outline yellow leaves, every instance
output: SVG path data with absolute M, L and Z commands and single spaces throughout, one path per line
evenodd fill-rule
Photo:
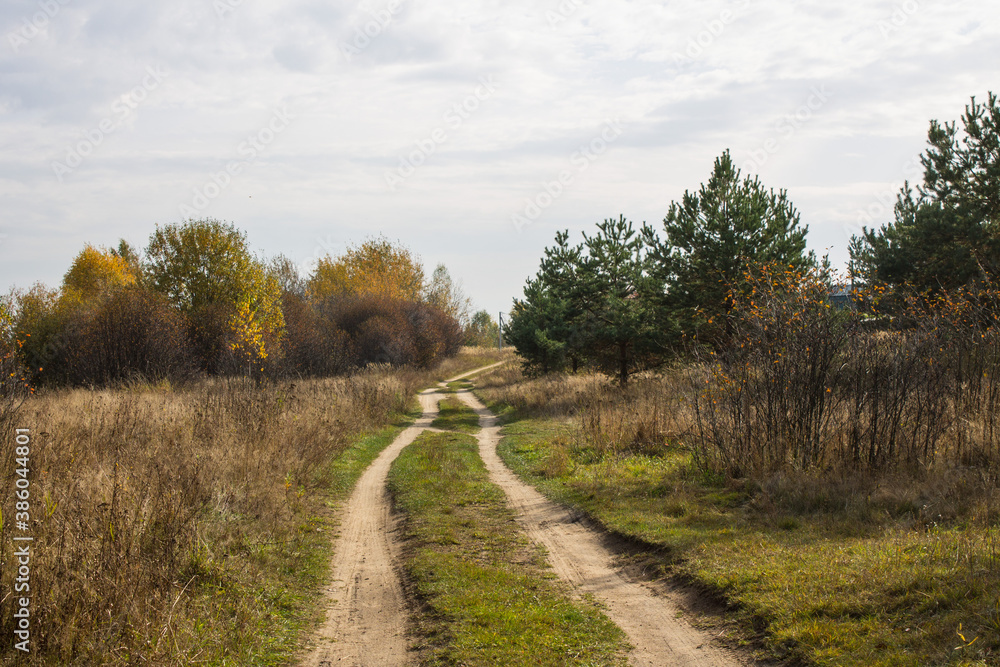
M 274 278 L 261 271 L 251 273 L 251 282 L 237 299 L 234 312 L 230 319 L 229 325 L 234 340 L 229 344 L 232 351 L 241 353 L 251 362 L 258 362 L 268 358 L 271 347 L 277 344 L 283 336 L 285 324 L 279 301 L 279 289 Z
M 971 641 L 967 639 L 962 630 L 962 623 L 960 623 L 957 630 L 956 629 L 956 634 L 960 639 L 963 643 L 963 645 L 955 647 L 954 650 L 960 650 L 972 646 L 979 638 L 978 636 L 972 639 Z
M 419 301 L 424 281 L 423 269 L 418 259 L 406 248 L 381 237 L 367 240 L 359 246 L 350 248 L 342 255 L 336 258 L 328 256 L 320 260 L 308 285 L 311 296 L 319 299 L 338 294 L 372 294 L 397 299 Z
M 233 316 L 230 323 L 231 330 L 234 334 L 234 342 L 229 345 L 233 352 L 241 352 L 251 359 L 265 360 L 268 355 L 264 340 L 264 329 L 261 322 L 255 318 L 248 299 L 244 299 L 238 306 L 237 312 Z
M 98 249 L 88 244 L 77 256 L 63 279 L 63 297 L 75 298 L 80 301 L 86 301 L 103 294 L 110 289 L 136 285 L 136 277 L 126 260 L 105 249 Z

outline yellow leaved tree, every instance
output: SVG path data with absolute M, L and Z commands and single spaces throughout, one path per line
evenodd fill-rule
M 136 285 L 137 281 L 136 269 L 129 260 L 114 251 L 96 248 L 88 244 L 76 257 L 63 279 L 62 293 L 65 298 L 76 298 L 82 301 L 87 301 L 105 294 L 112 290 Z
M 407 301 L 419 301 L 424 285 L 424 272 L 419 259 L 408 249 L 397 243 L 392 243 L 384 237 L 368 239 L 358 246 L 349 248 L 344 254 L 335 258 L 328 256 L 320 260 L 307 285 L 309 296 L 316 301 L 332 296 L 351 295 L 371 295 Z
M 248 249 L 245 234 L 229 223 L 206 219 L 157 227 L 146 251 L 146 264 L 151 286 L 166 296 L 170 302 L 190 319 L 193 341 L 198 349 L 205 369 L 211 372 L 258 371 L 265 360 L 278 349 L 284 330 L 284 320 L 281 307 L 281 288 L 276 278 Z

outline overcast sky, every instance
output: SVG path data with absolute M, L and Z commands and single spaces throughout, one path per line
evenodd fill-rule
M 842 264 L 859 221 L 889 221 L 891 202 L 904 179 L 918 180 L 929 119 L 957 120 L 971 96 L 1000 90 L 1000 4 L 996 0 L 871 2 L 745 0 L 696 2 L 596 2 L 592 0 L 347 1 L 179 0 L 2 0 L 0 21 L 0 286 L 56 285 L 83 244 L 114 246 L 121 237 L 143 248 L 156 225 L 205 216 L 236 223 L 261 255 L 285 254 L 307 269 L 313 259 L 379 233 L 413 248 L 429 269 L 443 261 L 479 307 L 507 311 L 558 229 L 586 230 L 606 217 L 660 224 L 671 202 L 708 179 L 714 159 L 725 150 L 768 187 L 787 190 L 809 228 L 810 247 Z

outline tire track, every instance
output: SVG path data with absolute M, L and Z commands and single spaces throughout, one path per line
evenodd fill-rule
M 481 456 L 494 483 L 501 487 L 531 539 L 546 548 L 551 565 L 558 576 L 572 585 L 581 593 L 591 594 L 605 605 L 605 612 L 627 635 L 634 648 L 629 657 L 633 665 L 692 667 L 730 667 L 750 664 L 730 652 L 712 645 L 710 637 L 693 627 L 683 617 L 682 607 L 670 597 L 626 576 L 614 563 L 616 555 L 604 545 L 601 533 L 582 524 L 566 509 L 548 500 L 532 487 L 524 483 L 502 462 L 496 451 L 500 436 L 496 417 L 469 391 L 459 391 L 459 398 L 478 413 L 482 431 L 478 435 Z
M 424 431 L 438 414 L 438 401 L 444 396 L 436 389 L 428 389 L 418 394 L 423 415 L 399 435 L 372 463 L 361 476 L 339 516 L 340 522 L 331 565 L 332 581 L 327 590 L 327 618 L 317 635 L 317 646 L 300 664 L 304 667 L 386 667 L 402 665 L 408 661 L 406 633 L 408 615 L 405 596 L 394 563 L 396 563 L 390 501 L 386 486 L 387 473 L 394 459 Z M 493 364 L 444 381 L 442 385 L 497 366 Z

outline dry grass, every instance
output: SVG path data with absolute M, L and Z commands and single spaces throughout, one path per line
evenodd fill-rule
M 508 418 L 539 416 L 562 417 L 578 414 L 582 398 L 592 395 L 596 389 L 609 386 L 608 380 L 601 376 L 588 374 L 584 375 L 552 374 L 536 377 L 524 377 L 518 360 L 512 357 L 508 363 L 481 376 L 476 381 L 477 392 L 504 408 Z
M 339 483 L 335 461 L 361 434 L 383 428 L 409 408 L 414 392 L 430 383 L 438 371 L 448 375 L 479 364 L 483 355 L 467 352 L 437 371 L 419 372 L 376 368 L 350 377 L 257 385 L 247 380 L 208 380 L 187 387 L 137 386 L 115 390 L 57 390 L 29 398 L 13 421 L 15 428 L 31 428 L 32 610 L 31 664 L 282 664 L 296 648 L 299 632 L 315 621 L 312 594 L 323 582 L 329 548 L 327 500 L 329 488 Z M 0 555 L 9 562 L 13 524 L 14 452 L 7 446 L 0 474 L 4 491 Z M 13 637 L 13 600 L 9 595 L 0 602 L 0 633 Z M 1 588 L 12 591 L 11 568 L 4 569 Z M 12 660 L 15 653 L 8 641 L 0 656 Z
M 694 452 L 699 465 L 698 430 L 694 404 L 709 373 L 694 366 L 669 368 L 659 374 L 639 374 L 623 391 L 613 379 L 599 374 L 524 376 L 519 367 L 513 364 L 487 373 L 476 381 L 476 392 L 509 423 L 528 418 L 549 418 L 569 426 L 568 436 L 556 438 L 549 443 L 553 472 L 570 470 L 573 460 L 600 461 L 606 458 L 633 455 L 663 456 L 677 450 Z M 995 468 L 953 464 L 942 456 L 936 465 L 882 472 L 850 471 L 835 467 L 800 469 L 789 465 L 769 474 L 728 481 L 730 485 L 752 490 L 761 508 L 778 507 L 799 513 L 822 512 L 850 513 L 856 520 L 909 517 L 913 526 L 928 526 L 945 521 L 968 520 L 985 526 L 1000 523 L 1000 489 Z M 714 476 L 717 470 L 710 466 L 704 474 Z
M 579 431 L 575 440 L 578 447 L 586 448 L 601 456 L 607 453 L 644 452 L 656 453 L 694 432 L 694 413 L 690 399 L 692 382 L 691 371 L 682 368 L 670 369 L 660 374 L 647 373 L 634 375 L 626 388 L 622 389 L 614 378 L 597 374 L 554 374 L 538 377 L 525 377 L 518 365 L 512 363 L 483 376 L 476 381 L 476 392 L 509 422 L 519 419 L 544 417 L 572 421 Z
M 922 470 L 850 471 L 836 467 L 801 469 L 790 465 L 765 475 L 732 479 L 700 464 L 690 443 L 696 436 L 692 396 L 705 384 L 705 371 L 679 369 L 638 380 L 623 393 L 604 377 L 553 376 L 545 380 L 518 377 L 517 368 L 480 379 L 477 390 L 492 407 L 508 416 L 499 452 L 509 466 L 552 498 L 581 509 L 609 529 L 661 547 L 667 567 L 735 604 L 733 614 L 748 635 L 759 637 L 769 656 L 821 665 L 994 665 L 1000 652 L 1000 538 L 1000 493 L 993 468 L 954 465 L 943 457 Z
M 468 370 L 503 361 L 512 363 L 518 359 L 513 348 L 507 347 L 502 350 L 488 346 L 463 346 L 458 355 L 443 360 L 429 375 L 439 382 L 458 375 Z

